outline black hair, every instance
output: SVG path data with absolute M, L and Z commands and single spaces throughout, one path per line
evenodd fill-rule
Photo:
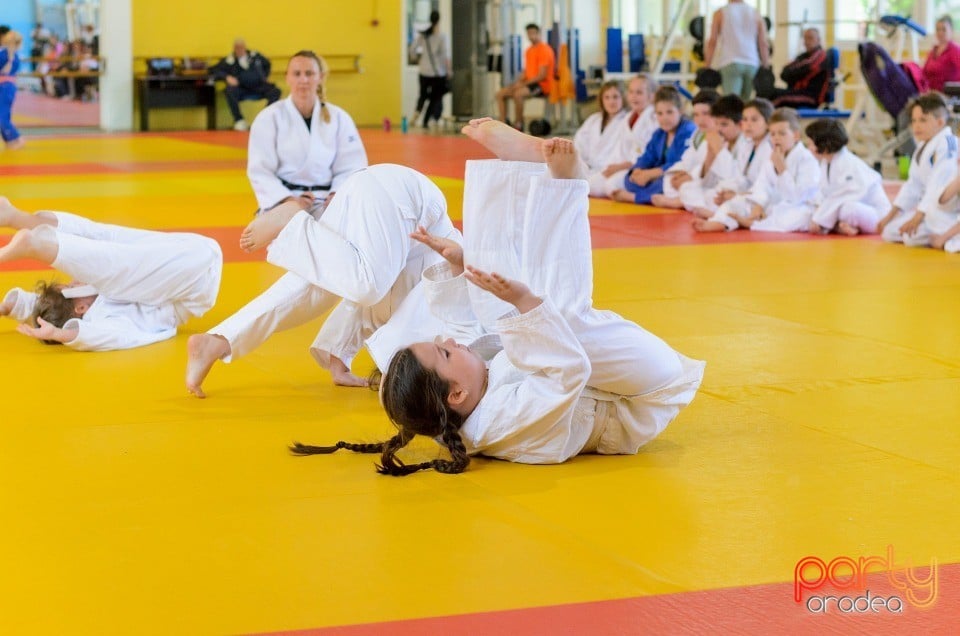
M 825 154 L 833 154 L 839 151 L 847 145 L 848 141 L 848 136 L 842 123 L 836 120 L 830 119 L 818 119 L 807 126 L 805 133 L 811 140 L 816 148 L 818 153 Z
M 718 92 L 712 89 L 702 89 L 692 99 L 692 105 L 705 104 L 712 107 L 720 98 L 720 96 Z
M 741 122 L 744 107 L 744 103 L 738 95 L 732 94 L 722 96 L 711 108 L 711 115 L 716 118 L 725 118 L 737 123 Z

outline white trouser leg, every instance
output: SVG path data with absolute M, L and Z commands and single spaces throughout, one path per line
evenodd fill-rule
M 915 211 L 900 211 L 883 229 L 881 235 L 883 240 L 887 242 L 899 243 L 903 243 L 903 237 L 900 233 L 901 226 L 909 220 L 913 215 Z
M 744 216 L 749 215 L 751 208 L 751 204 L 744 196 L 737 196 L 720 205 L 709 221 L 722 223 L 728 231 L 736 230 L 739 226 L 738 221 L 731 216 L 734 214 Z
M 884 213 L 876 208 L 862 202 L 849 202 L 841 205 L 837 211 L 837 218 L 838 222 L 843 222 L 858 229 L 862 234 L 871 234 L 876 233 L 877 224 Z M 823 227 L 833 227 L 822 224 Z
M 689 181 L 681 185 L 678 191 L 678 194 L 684 209 L 690 211 L 696 208 L 715 209 L 715 206 L 710 205 L 706 197 L 706 191 L 701 181 L 696 180 Z
M 245 355 L 260 345 L 273 333 L 298 326 L 320 316 L 339 301 L 338 297 L 309 283 L 295 274 L 287 273 L 261 294 L 207 333 L 222 336 L 231 344 L 231 354 L 223 360 L 229 363 L 233 358 Z
M 787 233 L 792 232 L 808 232 L 813 209 L 811 205 L 805 204 L 783 203 L 777 203 L 767 208 L 767 216 L 754 222 L 750 229 L 754 231 Z

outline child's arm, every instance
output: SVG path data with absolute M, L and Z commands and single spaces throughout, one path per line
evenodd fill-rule
M 78 332 L 78 328 L 68 328 L 66 329 L 58 328 L 43 319 L 38 317 L 37 319 L 38 327 L 32 327 L 26 323 L 21 323 L 17 328 L 18 332 L 24 335 L 43 341 L 52 341 L 67 344 L 72 342 L 76 339 Z
M 895 205 L 893 205 L 888 213 L 878 222 L 877 229 L 877 233 L 882 233 L 885 226 L 891 222 L 901 211 L 901 209 Z
M 957 177 L 950 181 L 940 196 L 938 201 L 941 205 L 945 205 L 953 198 L 960 194 L 960 174 Z

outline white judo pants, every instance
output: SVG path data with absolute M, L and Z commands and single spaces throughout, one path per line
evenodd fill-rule
M 822 227 L 828 229 L 832 229 L 840 222 L 844 222 L 858 229 L 860 233 L 869 234 L 876 233 L 876 227 L 879 220 L 890 210 L 890 202 L 883 189 L 882 185 L 878 184 L 869 190 L 863 200 L 844 202 L 838 206 L 832 205 L 818 207 L 813 214 L 812 220 Z
M 930 246 L 933 237 L 943 233 L 960 221 L 960 215 L 955 207 L 951 208 L 937 206 L 924 215 L 924 219 L 912 235 L 902 235 L 900 231 L 901 227 L 914 216 L 914 211 L 901 211 L 885 226 L 881 235 L 884 241 L 903 244 L 912 247 Z M 943 250 L 949 253 L 960 253 L 960 234 L 948 240 L 945 244 Z
M 203 315 L 215 303 L 219 290 L 223 261 L 221 249 L 215 240 L 195 234 L 159 232 L 100 223 L 67 212 L 51 212 L 57 219 L 57 226 L 40 225 L 33 231 L 52 233 L 58 244 L 58 253 L 51 266 L 76 280 L 92 285 L 101 294 L 115 301 L 156 305 L 171 304 L 181 324 L 191 317 Z
M 317 361 L 329 363 L 329 355 L 335 355 L 349 365 L 365 337 L 386 322 L 420 278 L 423 270 L 442 258 L 408 236 L 420 224 L 433 235 L 461 240 L 446 212 L 446 202 L 440 190 L 421 174 L 403 166 L 377 165 L 355 173 L 342 185 L 319 221 L 302 211 L 293 218 L 267 249 L 267 261 L 288 270 L 273 286 L 208 333 L 224 336 L 231 345 L 231 358 L 248 353 L 267 339 L 273 332 L 297 326 L 321 315 L 343 298 L 344 302 L 331 314 L 312 347 Z

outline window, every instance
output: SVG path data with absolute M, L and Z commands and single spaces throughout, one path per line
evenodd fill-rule
M 834 0 L 835 16 L 836 22 L 835 26 L 834 39 L 840 41 L 861 41 L 876 36 L 875 25 L 877 19 L 883 15 L 889 15 L 912 16 L 916 0 L 882 0 L 878 2 L 874 0 Z M 950 2 L 960 5 L 960 0 L 933 0 L 937 2 Z

